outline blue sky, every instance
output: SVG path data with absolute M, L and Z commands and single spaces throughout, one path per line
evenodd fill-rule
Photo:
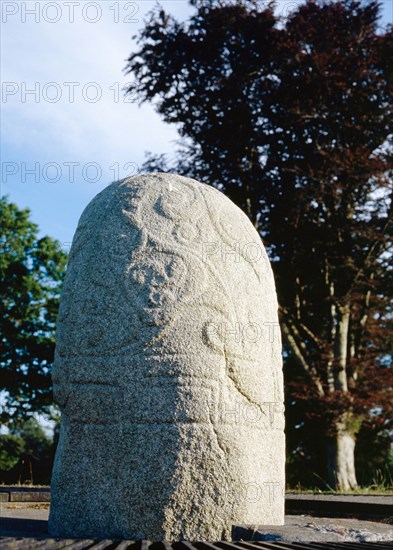
M 41 232 L 57 239 L 68 249 L 81 213 L 90 200 L 111 181 L 135 173 L 143 162 L 146 151 L 169 152 L 175 148 L 176 128 L 165 124 L 151 106 L 124 101 L 122 87 L 133 79 L 124 75 L 123 70 L 128 56 L 136 45 L 131 38 L 143 25 L 143 18 L 156 3 L 149 0 L 132 2 L 111 0 L 89 1 L 2 1 L 1 5 L 2 10 L 1 61 L 2 96 L 1 147 L 2 166 L 1 195 L 7 194 L 19 207 L 30 207 L 32 220 L 39 225 Z M 180 20 L 187 18 L 192 9 L 185 0 L 165 0 L 160 3 Z M 383 23 L 393 21 L 393 0 L 383 0 Z M 278 2 L 280 11 L 290 11 L 298 2 L 294 0 Z

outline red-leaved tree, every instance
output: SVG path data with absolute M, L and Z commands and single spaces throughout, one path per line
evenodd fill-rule
M 356 487 L 355 456 L 356 435 L 364 424 L 389 431 L 392 408 L 392 182 L 392 83 L 393 29 L 378 29 L 379 5 L 375 0 L 307 1 L 285 18 L 281 18 L 273 6 L 247 0 L 234 2 L 193 0 L 196 11 L 187 23 L 178 23 L 159 7 L 153 12 L 140 36 L 140 50 L 130 56 L 127 68 L 136 77 L 132 88 L 144 102 L 159 99 L 157 108 L 167 122 L 176 124 L 181 138 L 181 146 L 173 157 L 151 157 L 146 166 L 151 169 L 172 170 L 200 178 L 224 190 L 249 216 L 267 246 L 275 271 L 285 345 L 285 368 L 288 407 L 302 406 L 304 420 L 317 418 L 320 431 L 314 441 L 323 443 L 327 469 L 326 483 L 344 490 Z

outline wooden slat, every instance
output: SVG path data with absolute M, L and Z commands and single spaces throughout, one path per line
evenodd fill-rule
M 113 540 L 105 539 L 101 541 L 96 541 L 94 545 L 92 546 L 92 550 L 104 550 L 114 545 L 115 544 Z
M 88 548 L 89 548 L 93 545 L 95 541 L 92 539 L 84 539 L 82 540 L 73 540 L 70 545 L 66 545 L 66 550 L 82 550 Z
M 249 549 L 250 550 L 260 550 L 261 548 L 266 549 L 271 549 L 273 548 L 277 550 L 288 550 L 288 548 L 293 548 L 293 546 L 287 546 L 289 543 L 278 541 L 254 541 L 250 542 L 242 541 L 238 541 L 237 543 L 240 547 Z
M 7 550 L 82 550 L 86 549 L 95 550 L 148 550 L 268 550 L 393 550 L 393 542 L 387 541 L 365 542 L 346 541 L 334 542 L 299 542 L 269 541 L 241 541 L 231 542 L 227 541 L 209 542 L 198 541 L 194 542 L 186 541 L 171 543 L 167 542 L 137 541 L 128 540 L 120 541 L 107 539 L 103 540 L 83 539 L 70 539 L 6 537 L 0 537 L 0 550 Z
M 129 540 L 126 540 L 122 541 L 117 541 L 117 545 L 115 546 L 114 550 L 130 550 L 134 548 L 137 549 L 139 545 L 138 544 L 137 542 Z
M 220 541 L 214 544 L 217 546 L 225 550 L 239 550 L 239 548 L 234 542 L 224 541 Z

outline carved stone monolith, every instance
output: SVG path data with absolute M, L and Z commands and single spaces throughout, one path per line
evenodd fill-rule
M 284 521 L 284 426 L 281 345 L 273 274 L 260 238 L 245 214 L 217 189 L 174 174 L 153 174 L 131 177 L 108 186 L 91 201 L 82 215 L 73 241 L 60 306 L 53 373 L 54 393 L 62 413 L 60 437 L 53 471 L 49 531 L 54 536 L 163 540 L 229 540 L 233 524 L 281 525 Z

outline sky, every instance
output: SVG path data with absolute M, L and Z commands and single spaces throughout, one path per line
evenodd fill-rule
M 127 1 L 106 0 L 34 1 L 3 1 L 1 5 L 1 73 L 2 87 L 1 110 L 1 196 L 6 195 L 21 208 L 31 209 L 31 219 L 40 227 L 40 236 L 48 235 L 59 240 L 63 248 L 68 251 L 81 213 L 92 198 L 112 181 L 138 173 L 144 161 L 146 152 L 169 153 L 176 148 L 176 127 L 165 124 L 151 105 L 138 105 L 133 97 L 125 98 L 122 90 L 133 78 L 124 74 L 127 57 L 137 48 L 132 37 L 142 28 L 146 14 L 157 4 L 149 0 Z M 161 5 L 179 20 L 185 20 L 194 11 L 185 0 L 161 0 Z M 393 0 L 383 0 L 382 24 L 393 21 Z M 281 13 L 287 13 L 297 5 L 299 0 L 280 0 L 277 5 Z

